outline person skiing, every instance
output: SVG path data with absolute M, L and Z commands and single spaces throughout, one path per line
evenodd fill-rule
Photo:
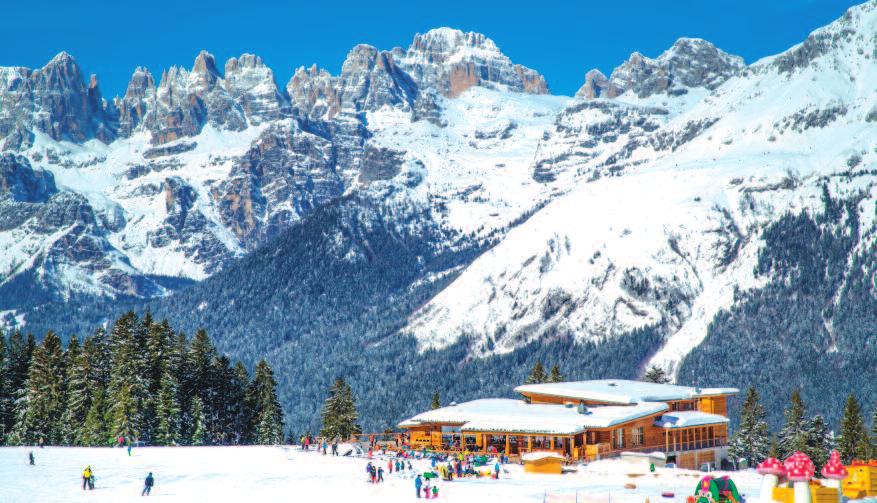
M 31 466 L 35 465 L 35 459 L 34 455 L 32 451 L 29 451 L 28 458 L 29 456 L 29 463 Z
M 127 453 L 129 457 L 131 457 L 132 451 L 132 445 L 129 443 L 127 447 Z
M 417 498 L 421 498 L 421 488 L 423 484 L 420 474 L 418 474 L 415 479 L 414 483 L 416 488 Z
M 384 470 L 382 466 L 377 468 L 377 481 L 378 483 L 382 483 L 384 480 L 383 481 L 383 476 Z
M 408 460 L 407 463 L 407 470 L 412 470 L 412 466 L 410 460 Z
M 154 484 L 154 478 L 152 472 L 149 472 L 145 480 L 144 484 L 144 488 L 140 496 L 149 496 L 152 488 Z
M 400 472 L 401 471 L 400 462 L 398 459 L 395 462 L 395 466 L 396 472 Z
M 494 469 L 494 478 L 498 480 L 499 478 L 500 468 L 500 464 L 498 460 L 495 464 Z
M 83 483 L 82 489 L 85 490 L 87 489 L 92 490 L 93 488 L 93 473 L 89 464 L 82 473 Z

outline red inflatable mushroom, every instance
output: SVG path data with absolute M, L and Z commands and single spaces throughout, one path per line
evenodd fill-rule
M 766 459 L 761 463 L 756 466 L 756 472 L 762 475 L 774 475 L 780 477 L 786 476 L 786 470 L 782 462 L 781 462 L 776 458 L 771 457 Z
M 841 461 L 839 453 L 837 450 L 833 450 L 830 455 L 828 462 L 823 467 L 821 471 L 823 478 L 837 480 L 843 480 L 848 474 L 847 470 Z
M 797 451 L 785 460 L 784 466 L 786 470 L 787 477 L 790 481 L 797 482 L 806 482 L 813 478 L 815 474 L 815 466 L 809 457 L 802 452 Z
M 763 476 L 761 488 L 761 502 L 769 502 L 773 501 L 773 490 L 778 484 L 780 478 L 786 476 L 786 471 L 782 462 L 775 458 L 771 457 L 766 459 L 761 463 L 756 466 L 756 472 Z
M 787 473 L 786 475 L 789 480 L 793 482 L 794 494 L 794 499 L 795 503 L 811 503 L 812 499 L 809 487 L 809 480 L 812 479 L 815 473 L 815 466 L 809 457 L 803 453 L 798 451 L 787 458 L 784 464 Z

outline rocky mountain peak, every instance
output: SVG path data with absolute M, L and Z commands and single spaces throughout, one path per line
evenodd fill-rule
M 501 85 L 513 91 L 542 94 L 548 92 L 548 87 L 544 78 L 534 70 L 512 63 L 510 59 L 502 53 L 494 42 L 483 34 L 447 28 L 436 28 L 424 34 L 417 34 L 403 57 L 399 58 L 398 64 L 413 78 L 420 88 L 431 88 L 446 96 L 455 97 L 474 85 Z
M 340 109 L 340 94 L 336 88 L 336 79 L 326 70 L 318 67 L 314 64 L 310 68 L 299 67 L 288 83 L 286 89 L 293 109 L 299 114 L 312 118 L 331 118 L 337 114 Z
M 377 50 L 374 46 L 359 44 L 350 51 L 343 65 L 339 82 L 338 82 L 342 106 L 349 107 L 357 111 L 364 110 L 376 110 L 384 105 L 410 107 L 417 92 L 416 86 L 409 76 L 397 66 L 391 53 Z
M 272 70 L 266 66 L 260 57 L 252 54 L 244 54 L 237 58 L 230 58 L 225 65 L 225 89 L 232 100 L 241 106 L 250 124 L 259 124 L 267 120 L 273 120 L 281 117 L 288 105 L 286 99 L 279 90 Z
M 746 66 L 742 58 L 724 52 L 708 41 L 696 38 L 680 38 L 668 49 L 656 58 L 650 58 L 639 52 L 632 53 L 628 60 L 616 68 L 608 79 L 602 73 L 593 71 L 586 74 L 585 83 L 575 95 L 585 98 L 596 98 L 600 97 L 613 98 L 628 91 L 641 98 L 662 93 L 674 95 L 686 94 L 690 88 L 702 87 L 710 90 L 714 89 L 731 77 L 741 72 Z

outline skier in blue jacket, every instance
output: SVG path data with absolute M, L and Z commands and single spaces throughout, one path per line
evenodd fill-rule
M 415 486 L 417 494 L 417 498 L 421 498 L 421 489 L 423 482 L 421 478 L 420 474 L 418 474 L 415 479 Z

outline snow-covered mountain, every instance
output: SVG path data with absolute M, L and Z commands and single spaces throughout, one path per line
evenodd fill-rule
M 654 60 L 635 53 L 608 78 L 590 71 L 579 97 L 558 115 L 553 128 L 547 130 L 535 162 L 540 180 L 554 180 L 562 174 L 574 178 L 568 192 L 506 235 L 502 242 L 470 265 L 457 280 L 412 316 L 407 330 L 416 336 L 422 348 L 444 348 L 464 336 L 475 341 L 472 352 L 479 355 L 509 352 L 534 340 L 571 335 L 579 340 L 601 341 L 649 326 L 662 326 L 667 339 L 651 360 L 675 371 L 680 361 L 705 338 L 710 321 L 744 292 L 772 279 L 755 273 L 764 228 L 788 212 L 823 212 L 823 185 L 838 199 L 859 197 L 861 246 L 874 242 L 875 165 L 877 98 L 870 84 L 877 75 L 873 34 L 877 32 L 877 6 L 871 3 L 850 10 L 838 21 L 813 33 L 805 42 L 781 54 L 746 66 L 704 41 L 684 39 Z
M 383 51 L 363 44 L 351 49 L 338 76 L 316 67 L 302 68 L 282 87 L 256 55 L 230 59 L 222 71 L 209 53 L 199 54 L 191 70 L 170 68 L 157 80 L 146 70 L 138 67 L 123 98 L 101 99 L 96 77 L 86 81 L 70 55 L 61 54 L 42 69 L 4 68 L 0 100 L 0 195 L 0 275 L 0 310 L 24 310 L 12 293 L 38 281 L 52 295 L 162 296 L 178 286 L 167 278 L 200 281 L 213 275 L 223 285 L 223 269 L 304 222 L 317 209 L 363 199 L 399 226 L 400 244 L 416 241 L 418 219 L 441 229 L 422 234 L 436 253 L 458 247 L 485 252 L 471 260 L 451 260 L 446 270 L 426 266 L 417 282 L 441 285 L 440 291 L 405 314 L 405 327 L 385 330 L 413 337 L 420 352 L 464 347 L 467 360 L 510 353 L 555 338 L 599 345 L 648 329 L 660 333 L 660 343 L 645 358 L 674 371 L 704 340 L 718 315 L 740 305 L 744 295 L 784 278 L 759 266 L 766 230 L 790 214 L 821 214 L 832 200 L 856 201 L 858 240 L 848 262 L 875 243 L 877 97 L 871 85 L 877 75 L 877 2 L 858 6 L 784 53 L 749 64 L 703 40 L 684 38 L 653 59 L 636 52 L 608 76 L 591 70 L 575 98 L 552 96 L 541 74 L 511 62 L 486 36 L 442 28 L 415 37 L 410 47 Z M 369 261 L 369 240 L 353 235 L 374 223 L 364 217 L 358 226 L 345 221 L 345 230 L 327 229 L 344 253 L 327 253 L 326 261 Z M 218 299 L 192 299 L 187 300 L 208 311 Z M 832 334 L 831 308 L 826 306 L 823 327 Z M 226 292 L 225 300 L 247 292 Z
M 62 52 L 42 69 L 1 68 L 4 84 L 0 90 L 0 138 L 6 170 L 2 204 L 16 217 L 0 230 L 0 286 L 38 281 L 49 297 L 87 292 L 96 295 L 147 297 L 169 293 L 164 277 L 202 280 L 297 222 L 313 209 L 352 191 L 383 191 L 386 185 L 397 186 L 414 202 L 441 213 L 451 227 L 484 235 L 520 217 L 551 191 L 530 179 L 527 171 L 536 143 L 567 99 L 545 95 L 548 87 L 539 73 L 511 62 L 486 36 L 443 28 L 416 36 L 408 50 L 381 51 L 364 44 L 351 49 L 337 77 L 316 68 L 298 70 L 284 89 L 276 84 L 271 70 L 256 56 L 247 54 L 227 61 L 222 72 L 211 54 L 201 51 L 191 69 L 169 67 L 157 81 L 147 69 L 137 67 L 123 97 L 103 100 L 94 75 L 88 84 L 71 55 Z M 41 196 L 23 194 L 5 187 L 29 179 L 41 180 Z M 39 217 L 62 206 L 78 218 L 42 225 Z M 514 177 L 516 191 L 502 189 Z

